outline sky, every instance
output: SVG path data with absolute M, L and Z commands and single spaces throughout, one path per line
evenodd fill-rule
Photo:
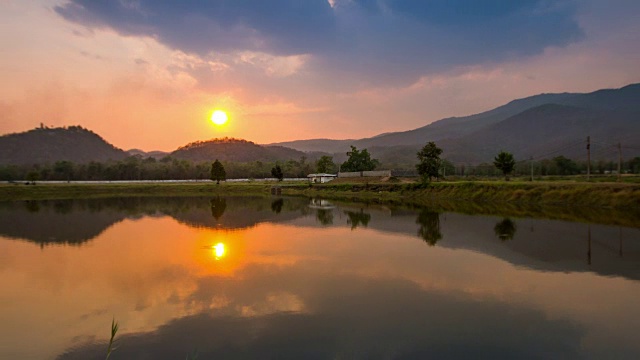
M 28 131 L 43 124 L 50 127 L 79 125 L 94 131 L 119 148 L 171 151 L 190 142 L 223 137 L 236 137 L 263 144 L 283 141 L 318 138 L 346 139 L 368 137 L 388 132 L 414 129 L 446 117 L 470 115 L 495 108 L 517 98 L 552 92 L 588 92 L 604 88 L 617 88 L 640 81 L 640 1 L 634 0 L 147 0 L 0 0 L 0 134 Z M 209 119 L 214 109 L 226 110 L 230 120 L 223 126 L 215 126 Z

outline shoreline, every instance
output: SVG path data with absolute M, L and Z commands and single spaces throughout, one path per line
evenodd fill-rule
M 262 181 L 240 182 L 224 182 L 219 185 L 209 181 L 142 182 L 58 183 L 38 183 L 29 186 L 24 183 L 0 184 L 0 201 L 99 197 L 110 196 L 165 196 L 241 194 L 261 195 L 269 195 L 272 187 L 280 187 L 283 195 L 302 195 L 312 197 L 330 197 L 340 199 L 353 199 L 386 201 L 420 205 L 440 201 L 463 201 L 486 202 L 498 204 L 561 205 L 640 209 L 640 184 L 618 183 L 554 182 L 496 181 L 446 181 L 423 184 L 415 182 L 396 183 L 376 180 L 369 182 L 348 181 L 319 184 L 311 184 L 304 182 L 282 182 Z
M 509 217 L 530 217 L 595 223 L 640 228 L 640 185 L 620 183 L 518 182 L 481 181 L 467 182 L 437 182 L 426 185 L 418 183 L 396 183 L 381 181 L 362 183 L 348 182 L 320 184 L 255 182 L 235 182 L 216 184 L 212 182 L 139 183 L 78 184 L 71 183 L 26 185 L 22 184 L 0 184 L 0 201 L 16 201 L 82 199 L 120 197 L 236 196 L 248 195 L 257 196 L 271 196 L 271 187 L 280 186 L 282 196 L 300 196 L 333 200 L 407 207 L 425 207 L 441 212 L 454 212 Z

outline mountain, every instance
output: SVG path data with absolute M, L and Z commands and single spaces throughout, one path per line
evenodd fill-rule
M 452 117 L 439 120 L 425 126 L 412 130 L 400 132 L 391 132 L 377 135 L 369 138 L 340 140 L 322 139 L 299 140 L 270 144 L 290 147 L 298 150 L 307 151 L 346 152 L 351 144 L 359 148 L 416 145 L 424 145 L 425 141 L 437 141 L 449 138 L 453 138 L 468 134 L 485 126 L 499 122 L 511 116 L 533 107 L 562 100 L 577 95 L 568 93 L 561 94 L 543 94 L 512 101 L 507 104 L 486 112 L 463 117 Z
M 168 152 L 160 151 L 149 151 L 147 152 L 140 149 L 129 149 L 131 150 L 127 150 L 128 155 L 133 156 L 140 156 L 143 158 L 147 158 L 151 157 L 156 159 L 160 159 L 169 155 L 169 153 Z
M 195 161 L 212 161 L 216 159 L 221 161 L 240 162 L 262 161 L 266 162 L 283 160 L 298 159 L 307 155 L 303 152 L 282 146 L 261 146 L 249 141 L 231 138 L 223 138 L 194 142 L 181 147 L 170 154 L 172 157 Z
M 95 133 L 80 126 L 74 126 L 58 128 L 49 128 L 43 126 L 26 132 L 0 136 L 0 164 L 4 165 L 17 164 L 36 164 L 51 163 L 62 160 L 66 160 L 78 163 L 86 163 L 92 161 L 102 161 L 123 159 L 127 156 L 126 152 L 110 144 Z
M 570 93 L 542 94 L 512 101 L 507 104 L 485 112 L 469 116 L 446 118 L 413 130 L 382 134 L 369 138 L 353 140 L 340 140 L 318 139 L 293 141 L 275 144 L 288 146 L 302 151 L 324 151 L 334 153 L 339 161 L 351 145 L 361 148 L 368 148 L 371 154 L 387 165 L 402 166 L 415 163 L 415 152 L 428 141 L 435 141 L 444 151 L 444 157 L 450 161 L 476 163 L 489 161 L 501 150 L 513 152 L 519 159 L 532 157 L 540 158 L 547 154 L 575 157 L 584 155 L 586 137 L 591 136 L 594 141 L 594 148 L 603 150 L 612 144 L 622 141 L 635 147 L 640 145 L 640 84 L 634 84 L 618 89 L 607 89 L 585 94 Z
M 576 159 L 586 159 L 586 137 L 591 136 L 594 140 L 591 148 L 594 159 L 603 158 L 611 158 L 617 156 L 617 152 L 604 153 L 605 148 L 611 148 L 623 139 L 639 144 L 640 135 L 640 120 L 636 114 L 616 111 L 594 110 L 581 107 L 553 104 L 547 104 L 532 108 L 475 132 L 453 140 L 445 140 L 440 144 L 447 153 L 447 157 L 456 161 L 473 162 L 486 161 L 502 150 L 512 152 L 517 159 L 526 159 L 530 157 L 543 158 L 548 154 L 547 158 L 560 155 Z

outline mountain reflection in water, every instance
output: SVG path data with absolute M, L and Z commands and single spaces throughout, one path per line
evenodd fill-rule
M 640 342 L 635 332 L 640 325 L 640 230 L 632 227 L 517 216 L 464 214 L 438 207 L 413 208 L 277 197 L 199 197 L 195 198 L 129 198 L 0 203 L 0 282 L 5 290 L 0 294 L 0 320 L 5 324 L 0 339 L 0 358 L 45 358 L 78 359 L 103 358 L 112 316 L 120 322 L 119 345 L 112 359 L 177 359 L 197 351 L 200 358 L 497 358 L 634 358 L 640 355 Z

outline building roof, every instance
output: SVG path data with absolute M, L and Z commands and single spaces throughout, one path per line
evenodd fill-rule
M 322 173 L 318 174 L 310 174 L 306 176 L 308 177 L 337 177 L 337 175 L 335 174 L 331 174 Z

